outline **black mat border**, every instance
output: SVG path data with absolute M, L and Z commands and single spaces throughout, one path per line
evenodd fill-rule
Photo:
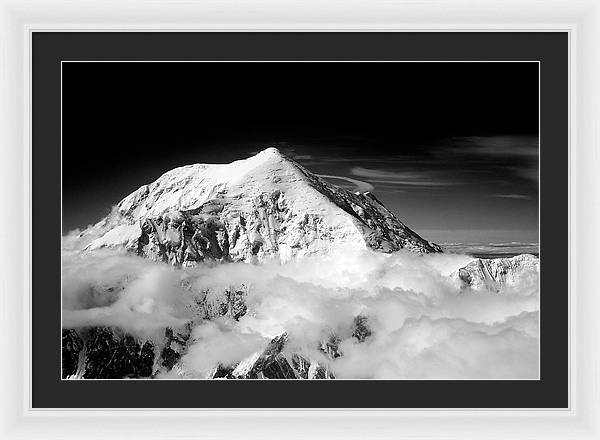
M 568 51 L 567 32 L 479 33 L 450 32 L 414 33 L 286 33 L 88 32 L 34 32 L 32 61 L 33 141 L 33 330 L 32 404 L 34 408 L 224 408 L 232 407 L 267 408 L 563 408 L 568 406 Z M 178 60 L 254 60 L 325 61 L 436 60 L 541 61 L 541 272 L 542 295 L 541 381 L 133 381 L 60 381 L 60 351 L 60 64 L 62 60 Z

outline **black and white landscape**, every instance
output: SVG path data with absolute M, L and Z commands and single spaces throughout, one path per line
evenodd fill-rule
M 243 63 L 244 81 L 231 83 L 231 64 L 86 64 L 66 66 L 63 75 L 64 134 L 63 157 L 62 336 L 62 376 L 66 379 L 129 378 L 186 379 L 536 379 L 539 373 L 539 300 L 537 72 L 526 63 L 356 64 Z M 280 78 L 306 78 L 307 70 L 321 75 L 292 87 Z M 348 91 L 364 78 L 373 80 L 366 91 Z M 194 78 L 224 87 L 194 88 Z M 396 107 L 374 105 L 383 101 L 395 102 Z

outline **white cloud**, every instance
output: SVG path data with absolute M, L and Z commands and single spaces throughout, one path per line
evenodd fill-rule
M 478 158 L 484 160 L 483 164 L 493 163 L 499 160 L 504 161 L 508 159 L 519 164 L 505 167 L 507 171 L 522 179 L 537 183 L 539 178 L 538 168 L 539 152 L 539 141 L 537 136 L 514 136 L 477 136 L 452 138 L 450 147 L 446 146 L 438 149 L 440 159 L 444 160 L 450 156 L 456 156 L 464 160 L 468 156 L 466 160 L 471 161 Z
M 402 252 L 388 254 L 335 248 L 329 256 L 308 258 L 285 264 L 274 261 L 260 265 L 236 263 L 197 267 L 193 269 L 176 269 L 137 257 L 105 251 L 82 254 L 63 253 L 63 325 L 67 327 L 91 325 L 118 326 L 144 337 L 153 337 L 164 333 L 164 326 L 181 326 L 193 317 L 191 305 L 203 291 L 222 292 L 229 286 L 248 285 L 247 313 L 237 321 L 227 317 L 205 322 L 198 317 L 181 366 L 189 377 L 204 377 L 217 364 L 233 364 L 262 349 L 271 338 L 286 331 L 290 337 L 286 349 L 329 364 L 338 378 L 527 378 L 537 376 L 537 333 L 539 302 L 537 283 L 526 283 L 501 294 L 475 293 L 460 290 L 458 282 L 447 275 L 471 261 L 469 256 L 452 254 L 424 255 Z M 318 349 L 318 344 L 333 332 L 340 337 L 343 356 L 334 360 L 326 358 Z M 360 344 L 351 336 L 353 319 L 359 315 L 366 316 L 372 335 Z
M 220 364 L 224 366 L 233 366 L 245 358 L 262 349 L 269 340 L 257 333 L 243 333 L 232 327 L 231 323 L 225 320 L 220 319 L 212 321 L 204 321 L 196 326 L 192 332 L 189 347 L 182 359 L 182 365 L 188 375 L 199 377 L 206 377 L 214 368 Z
M 537 337 L 537 313 L 528 313 L 512 318 L 503 325 L 491 325 L 469 322 L 461 319 L 443 318 L 434 319 L 424 316 L 407 320 L 401 328 L 387 335 L 386 339 L 379 338 L 360 344 L 350 340 L 343 341 L 342 349 L 345 355 L 336 360 L 336 371 L 351 377 L 386 378 L 392 377 L 418 379 L 422 378 L 453 379 L 469 378 L 473 379 L 486 378 L 536 378 L 538 370 Z
M 182 274 L 168 266 L 132 256 L 108 251 L 99 251 L 85 254 L 63 253 L 62 293 L 63 313 L 63 327 L 78 327 L 90 325 L 117 326 L 145 337 L 152 337 L 159 334 L 166 326 L 177 327 L 183 326 L 192 317 L 188 306 L 192 299 L 181 284 Z

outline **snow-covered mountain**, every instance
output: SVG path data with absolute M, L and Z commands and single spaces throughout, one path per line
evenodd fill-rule
M 472 261 L 467 265 L 456 272 L 455 275 L 460 281 L 463 288 L 471 288 L 475 290 L 480 290 L 484 289 L 494 292 L 499 292 L 503 289 L 513 287 L 518 283 L 526 282 L 528 277 L 537 283 L 539 275 L 539 258 L 530 254 L 522 254 L 509 258 L 501 258 L 487 259 L 479 258 Z
M 268 148 L 252 157 L 227 164 L 199 164 L 184 166 L 170 171 L 121 200 L 111 214 L 83 232 L 80 237 L 88 242 L 87 250 L 105 247 L 123 247 L 141 256 L 179 266 L 193 266 L 202 261 L 260 261 L 275 257 L 283 261 L 306 255 L 325 253 L 335 244 L 392 252 L 405 249 L 421 253 L 442 252 L 440 247 L 424 239 L 407 227 L 370 193 L 353 193 L 326 182 L 274 148 Z
M 349 374 L 347 358 L 363 352 L 368 365 L 372 356 L 393 361 L 404 345 L 383 348 L 399 330 L 393 326 L 408 316 L 407 335 L 423 314 L 423 307 L 436 307 L 428 295 L 447 290 L 448 284 L 468 294 L 484 290 L 502 293 L 530 279 L 537 287 L 539 278 L 539 259 L 532 255 L 493 259 L 461 259 L 447 271 L 430 273 L 446 257 L 442 255 L 381 254 L 405 249 L 420 254 L 441 252 L 441 248 L 415 234 L 370 193 L 354 193 L 332 185 L 271 147 L 252 157 L 225 165 L 198 164 L 175 168 L 121 200 L 111 214 L 79 234 L 77 252 L 66 246 L 70 267 L 62 273 L 71 292 L 63 318 L 70 317 L 70 324 L 63 323 L 62 358 L 63 378 L 135 378 L 148 377 L 230 379 L 332 379 Z M 315 271 L 311 257 L 339 266 L 355 280 L 352 269 L 332 250 L 339 245 L 349 247 L 374 260 L 362 275 L 372 278 L 355 286 L 341 283 L 334 289 L 323 285 L 317 272 L 314 281 L 285 274 L 276 285 L 262 285 L 264 265 L 199 264 L 203 262 L 262 262 L 273 258 Z M 248 269 L 236 283 L 229 273 L 213 284 L 208 271 L 231 270 Z M 221 342 L 211 342 L 215 334 L 228 343 L 222 349 L 237 356 L 211 359 L 206 353 L 221 350 Z M 389 293 L 389 280 L 379 285 L 378 277 L 392 274 L 396 281 Z M 236 351 L 250 339 L 252 350 L 241 354 Z M 179 267 L 201 266 L 197 269 L 171 270 L 167 264 Z M 103 248 L 113 248 L 118 252 L 93 252 Z M 368 296 L 361 297 L 363 289 L 374 289 Z M 145 258 L 121 254 L 120 249 Z M 410 287 L 397 282 L 407 277 Z M 413 337 L 406 337 L 402 343 L 410 345 Z M 141 331 L 150 326 L 152 333 Z

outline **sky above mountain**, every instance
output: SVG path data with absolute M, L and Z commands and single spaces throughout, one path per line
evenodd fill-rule
M 372 191 L 399 219 L 428 238 L 440 241 L 537 241 L 538 217 L 538 65 L 534 63 L 63 63 L 63 232 L 95 223 L 125 196 L 174 167 L 194 163 L 225 163 L 248 157 L 269 146 L 276 146 L 280 151 L 331 182 L 356 191 Z

